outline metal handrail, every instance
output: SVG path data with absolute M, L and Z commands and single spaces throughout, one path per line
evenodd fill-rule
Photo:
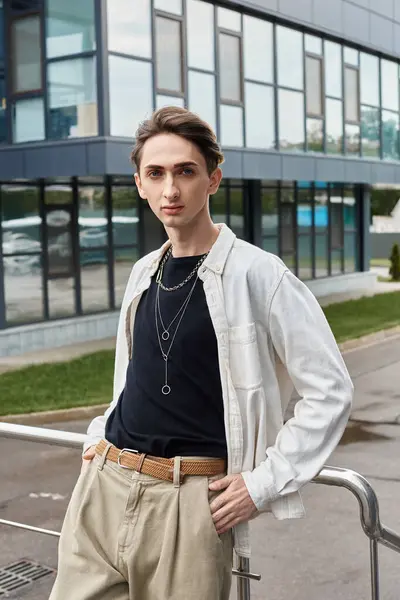
M 346 488 L 357 498 L 360 508 L 360 520 L 364 532 L 370 540 L 371 594 L 372 600 L 379 600 L 379 574 L 378 543 L 400 553 L 400 535 L 388 528 L 384 527 L 380 521 L 378 499 L 370 483 L 361 475 L 351 470 L 337 467 L 325 466 L 317 476 L 313 479 L 313 483 Z M 74 448 L 81 448 L 87 436 L 83 434 L 0 422 L 0 437 L 3 437 Z M 260 580 L 261 576 L 249 572 L 249 559 L 239 556 L 237 569 L 233 569 L 232 573 L 238 576 L 238 600 L 250 600 L 250 579 Z M 37 528 L 23 524 L 0 519 L 0 524 L 13 526 L 50 535 L 60 536 L 58 532 Z

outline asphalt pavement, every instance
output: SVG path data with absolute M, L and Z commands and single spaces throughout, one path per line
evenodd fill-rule
M 252 570 L 261 573 L 263 581 L 252 583 L 252 600 L 362 600 L 370 598 L 369 543 L 361 528 L 357 502 L 348 491 L 311 483 L 302 491 L 307 513 L 306 519 L 279 522 L 271 517 L 257 519 L 250 524 L 253 549 Z M 399 467 L 400 417 L 400 337 L 346 353 L 345 359 L 355 384 L 356 391 L 352 417 L 341 444 L 327 463 L 353 469 L 367 477 L 378 495 L 382 522 L 400 534 L 400 478 Z M 0 438 L 0 517 L 54 530 L 60 530 L 64 513 L 80 467 L 80 451 Z M 7 596 L 11 600 L 47 600 L 57 564 L 57 539 L 0 525 L 0 569 L 23 558 L 54 569 L 53 573 Z M 381 599 L 398 600 L 400 585 L 400 555 L 380 547 L 381 571 Z M 55 428 L 81 432 L 86 431 L 87 421 L 55 424 Z M 232 600 L 236 597 L 235 587 L 232 592 Z

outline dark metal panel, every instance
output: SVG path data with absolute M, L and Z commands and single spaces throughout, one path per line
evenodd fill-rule
M 345 175 L 343 179 L 343 182 L 371 183 L 371 163 L 361 160 L 357 161 L 345 162 Z
M 25 151 L 26 159 L 25 176 L 28 178 L 42 177 L 79 176 L 89 175 L 87 167 L 85 144 L 79 143 L 67 143 L 69 144 L 49 145 L 45 145 L 41 147 L 36 147 Z
M 371 163 L 371 182 L 390 184 L 396 183 L 396 166 L 390 163 L 385 163 L 383 160 L 381 163 L 377 162 Z
M 343 19 L 344 33 L 348 38 L 363 41 L 361 42 L 369 44 L 369 32 L 370 14 L 367 10 L 345 2 L 344 6 Z
M 343 181 L 345 174 L 345 164 L 346 160 L 342 158 L 325 157 L 315 158 L 315 180 L 328 182 L 335 181 Z
M 226 150 L 228 151 L 224 151 L 225 161 L 222 166 L 223 174 L 225 178 L 244 178 L 243 171 L 242 151 Z
M 375 46 L 387 52 L 392 53 L 394 50 L 394 22 L 383 17 L 370 13 L 370 42 Z
M 315 157 L 311 156 L 310 157 L 293 155 L 294 156 L 284 155 L 282 158 L 282 180 L 308 180 L 312 181 L 315 180 Z
M 360 212 L 360 242 L 361 246 L 360 259 L 360 267 L 361 271 L 369 271 L 370 266 L 371 250 L 370 246 L 371 242 L 371 239 L 369 231 L 371 215 L 371 192 L 369 186 L 360 186 L 360 196 L 359 200 Z
M 313 4 L 312 0 L 279 0 L 279 11 L 283 16 L 297 19 L 301 21 L 312 22 L 312 12 Z
M 105 156 L 106 174 L 121 175 L 132 175 L 134 168 L 130 162 L 130 154 L 133 146 L 133 142 L 125 141 L 117 141 L 107 140 L 105 148 Z
M 4 180 L 16 178 L 20 178 L 24 177 L 24 151 L 21 149 L 8 148 L 0 150 L 0 178 Z
M 88 174 L 93 175 L 101 175 L 107 173 L 106 166 L 106 141 L 102 140 L 101 142 L 91 143 L 86 144 L 86 157 Z
M 95 20 L 97 47 L 96 70 L 97 68 L 97 88 L 98 110 L 99 136 L 107 136 L 110 132 L 109 88 L 108 60 L 107 41 L 107 9 L 105 0 L 95 0 Z
M 276 153 L 267 153 L 247 151 L 243 153 L 243 177 L 247 179 L 281 179 L 282 175 L 282 163 L 281 156 Z

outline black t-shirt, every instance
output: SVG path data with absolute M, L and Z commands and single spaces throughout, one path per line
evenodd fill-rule
M 143 293 L 136 313 L 133 336 L 133 353 L 127 369 L 125 388 L 106 424 L 106 439 L 117 447 L 134 449 L 147 454 L 168 458 L 175 456 L 191 456 L 226 457 L 227 450 L 224 423 L 224 414 L 216 338 L 206 302 L 202 281 L 198 279 L 185 313 L 179 326 L 168 360 L 168 381 L 171 391 L 167 396 L 160 391 L 165 383 L 165 363 L 162 357 L 157 336 L 155 309 L 157 286 L 155 275 L 148 290 Z M 160 291 L 160 308 L 164 325 L 169 325 L 187 297 L 196 277 L 180 289 L 172 292 Z M 169 258 L 164 267 L 163 284 L 169 288 L 183 281 L 196 265 L 200 257 Z M 170 338 L 163 345 L 164 352 L 168 349 L 179 320 L 179 316 L 169 330 Z M 159 324 L 160 336 L 163 330 Z

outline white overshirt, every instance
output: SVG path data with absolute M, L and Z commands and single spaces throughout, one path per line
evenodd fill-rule
M 318 302 L 306 286 L 290 272 L 279 258 L 237 238 L 226 225 L 219 225 L 220 233 L 199 273 L 217 340 L 223 400 L 228 462 L 227 467 L 228 474 L 242 473 L 247 489 L 259 513 L 272 512 L 277 519 L 300 518 L 306 513 L 298 490 L 319 472 L 339 442 L 349 417 L 353 393 L 353 385 L 333 335 Z M 142 258 L 133 266 L 122 303 L 116 345 L 113 400 L 104 415 L 95 418 L 89 426 L 85 449 L 104 438 L 106 421 L 125 386 L 126 372 L 132 351 L 132 334 L 135 315 L 141 295 L 148 287 L 169 242 L 161 248 Z M 236 553 L 242 556 L 250 556 L 249 529 L 247 522 L 234 527 Z M 300 396 L 292 418 L 283 425 L 283 417 L 294 387 Z

